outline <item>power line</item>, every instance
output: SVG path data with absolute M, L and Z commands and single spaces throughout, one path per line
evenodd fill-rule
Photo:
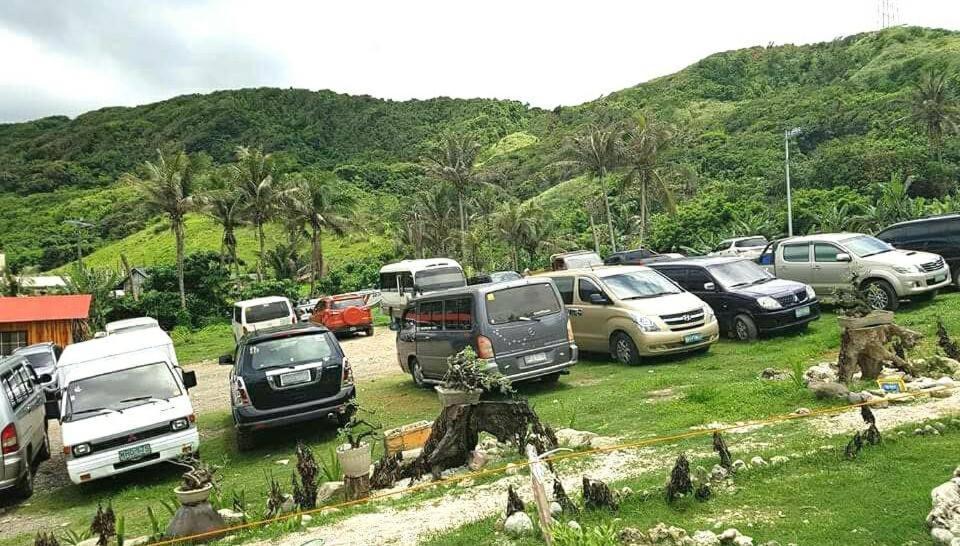
M 900 12 L 898 0 L 877 0 L 876 7 L 877 22 L 880 29 L 886 29 L 900 24 Z

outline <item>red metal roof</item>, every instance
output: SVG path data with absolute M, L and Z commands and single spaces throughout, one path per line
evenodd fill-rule
M 0 297 L 0 323 L 84 319 L 88 318 L 92 296 L 88 295 L 48 295 L 46 296 L 16 297 Z

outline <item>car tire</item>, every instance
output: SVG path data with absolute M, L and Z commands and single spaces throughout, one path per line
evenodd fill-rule
M 758 334 L 758 330 L 755 321 L 748 315 L 744 314 L 740 314 L 734 317 L 732 332 L 735 339 L 746 342 L 757 340 Z
M 34 469 L 33 464 L 26 464 L 27 470 L 15 487 L 15 494 L 18 499 L 23 500 L 30 498 L 34 492 Z
M 43 462 L 48 461 L 51 457 L 50 445 L 49 440 L 49 435 L 45 429 L 44 434 L 43 443 L 41 447 L 40 451 L 36 460 L 36 464 L 38 465 Z
M 551 374 L 545 375 L 541 377 L 541 382 L 545 384 L 550 384 L 550 385 L 558 383 L 560 376 L 559 372 Z
M 242 452 L 249 451 L 255 447 L 255 442 L 251 433 L 238 428 L 236 431 L 236 439 L 237 451 Z
M 374 328 L 373 326 L 369 326 L 365 331 L 366 336 L 370 337 L 374 335 Z
M 881 310 L 896 311 L 899 306 L 899 301 L 896 293 L 892 286 L 886 281 L 878 279 L 869 281 L 863 286 L 863 292 L 869 306 L 875 310 Z
M 428 386 L 425 380 L 421 366 L 416 358 L 411 358 L 409 364 L 409 370 L 414 383 L 418 388 L 427 388 Z
M 617 332 L 611 337 L 610 344 L 610 352 L 612 357 L 620 363 L 628 365 L 636 365 L 640 363 L 640 359 L 639 352 L 634 342 L 629 335 L 623 332 Z

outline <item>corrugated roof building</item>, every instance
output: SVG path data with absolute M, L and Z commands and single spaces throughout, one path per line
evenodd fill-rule
M 16 348 L 43 342 L 52 342 L 62 347 L 85 339 L 89 333 L 88 321 L 92 297 L 88 295 L 52 295 L 48 296 L 13 297 L 0 297 L 0 356 L 10 355 Z

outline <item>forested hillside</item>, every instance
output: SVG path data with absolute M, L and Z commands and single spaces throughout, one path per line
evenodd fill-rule
M 135 108 L 107 108 L 70 119 L 58 117 L 0 127 L 0 247 L 14 266 L 58 267 L 75 257 L 76 233 L 63 220 L 81 218 L 97 226 L 83 235 L 85 253 L 104 246 L 97 263 L 116 261 L 111 242 L 134 234 L 152 220 L 141 209 L 137 192 L 117 179 L 163 151 L 184 150 L 203 173 L 195 179 L 198 193 L 226 187 L 238 146 L 261 147 L 270 157 L 275 180 L 303 175 L 328 177 L 356 199 L 348 240 L 382 239 L 384 251 L 396 255 L 454 255 L 476 269 L 538 266 L 551 250 L 611 245 L 603 194 L 608 192 L 615 242 L 620 247 L 642 243 L 661 249 L 702 249 L 724 236 L 759 233 L 774 237 L 786 231 L 784 196 L 784 131 L 798 127 L 791 149 L 797 229 L 861 229 L 903 217 L 955 208 L 960 141 L 956 134 L 960 33 L 920 28 L 895 28 L 808 46 L 758 47 L 712 55 L 680 72 L 626 89 L 589 103 L 546 111 L 507 101 L 438 99 L 400 102 L 301 90 L 253 89 L 185 96 Z M 576 153 L 575 137 L 591 130 L 623 132 L 625 151 L 639 142 L 638 135 L 657 135 L 657 150 L 639 149 L 612 163 L 604 188 Z M 467 182 L 460 186 L 425 159 L 450 150 L 450 135 L 469 136 Z M 934 134 L 923 106 L 923 89 L 938 83 L 941 134 Z M 334 249 L 328 268 L 357 258 Z M 246 263 L 255 258 L 249 236 L 240 241 Z M 464 198 L 466 234 L 460 240 L 459 198 Z M 188 230 L 186 236 L 214 238 L 216 229 Z M 219 239 L 196 247 L 219 249 Z

